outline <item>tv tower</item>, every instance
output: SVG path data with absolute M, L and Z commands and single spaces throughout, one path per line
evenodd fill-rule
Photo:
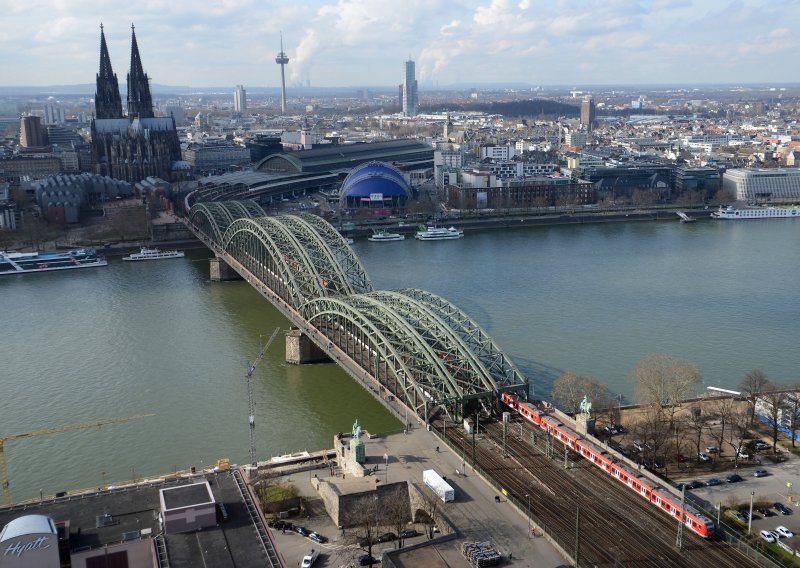
M 286 101 L 285 78 L 284 66 L 289 63 L 289 59 L 283 50 L 282 35 L 281 31 L 281 50 L 274 61 L 281 66 L 281 110 L 282 114 L 286 114 Z

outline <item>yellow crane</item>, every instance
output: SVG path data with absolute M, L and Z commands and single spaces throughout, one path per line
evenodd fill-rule
M 7 436 L 0 436 L 0 484 L 2 486 L 5 505 L 11 505 L 12 501 L 9 484 L 4 445 L 8 442 L 38 436 L 85 429 L 107 425 L 121 423 L 153 416 L 154 414 L 135 415 L 134 416 L 110 419 L 102 419 L 91 422 L 79 423 L 23 433 Z

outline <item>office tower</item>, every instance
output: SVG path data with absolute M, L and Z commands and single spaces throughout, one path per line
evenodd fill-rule
M 282 36 L 281 32 L 281 50 L 275 60 L 277 64 L 279 64 L 281 68 L 281 111 L 284 115 L 286 112 L 286 101 L 285 78 L 285 65 L 288 64 L 289 60 L 283 49 Z
M 405 64 L 405 79 L 403 89 L 403 103 L 402 107 L 404 116 L 416 116 L 418 112 L 418 91 L 417 82 L 415 78 L 415 62 L 409 59 Z
M 403 98 L 404 100 L 403 93 L 403 84 L 398 85 L 399 100 L 399 104 L 401 111 L 403 108 Z
M 23 116 L 20 120 L 20 145 L 26 149 L 41 148 L 47 145 L 46 138 L 46 132 L 42 126 L 41 121 L 41 117 L 37 116 Z
M 580 122 L 587 127 L 587 130 L 591 132 L 596 127 L 595 104 L 593 98 L 588 96 L 582 100 L 581 107 Z
M 101 36 L 100 65 L 99 72 L 96 77 L 95 112 L 96 119 L 114 119 L 123 117 L 122 106 L 117 77 L 113 72 L 108 51 L 103 29 L 103 25 L 101 23 Z
M 246 100 L 246 91 L 242 85 L 237 85 L 234 94 L 234 108 L 235 112 L 240 113 L 247 109 Z

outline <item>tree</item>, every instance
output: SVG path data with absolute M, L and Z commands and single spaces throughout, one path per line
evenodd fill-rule
M 573 370 L 567 370 L 554 382 L 551 394 L 555 402 L 569 413 L 576 413 L 584 396 L 588 397 L 594 406 L 602 406 L 602 402 L 610 400 L 607 386 L 588 376 L 577 375 Z
M 359 498 L 353 503 L 349 510 L 349 524 L 361 530 L 367 543 L 368 549 L 368 555 L 372 558 L 372 547 L 373 543 L 376 539 L 378 530 L 378 501 L 377 492 L 374 495 L 370 494 Z
M 726 439 L 726 428 L 733 420 L 735 412 L 735 400 L 731 397 L 721 397 L 712 402 L 711 409 L 719 423 L 719 427 L 711 429 L 710 432 L 718 447 L 719 447 L 721 452 Z
M 634 382 L 637 400 L 644 405 L 656 405 L 664 408 L 669 420 L 670 430 L 674 425 L 674 418 L 681 402 L 695 394 L 701 383 L 702 377 L 697 367 L 687 361 L 662 354 L 651 354 L 639 362 L 630 374 L 628 379 Z
M 781 410 L 787 399 L 787 393 L 778 385 L 770 382 L 765 385 L 760 397 L 763 401 L 765 410 L 772 429 L 773 453 L 777 448 L 777 443 L 779 435 L 779 421 Z
M 742 391 L 746 393 L 749 399 L 751 408 L 750 421 L 751 427 L 755 416 L 755 404 L 757 395 L 761 393 L 769 382 L 767 377 L 764 372 L 759 369 L 752 369 L 746 373 L 740 382 L 739 387 Z
M 730 415 L 730 423 L 732 432 L 729 443 L 734 452 L 734 463 L 737 467 L 740 456 L 742 449 L 745 445 L 745 441 L 749 433 L 749 418 L 748 413 L 742 411 L 741 406 L 733 409 Z
M 395 490 L 381 495 L 381 503 L 382 517 L 386 522 L 387 525 L 395 531 L 398 536 L 397 547 L 401 548 L 403 539 L 401 534 L 407 523 L 411 520 L 409 500 L 407 486 L 402 486 L 403 490 Z
M 698 406 L 693 408 L 692 406 L 688 420 L 689 429 L 692 433 L 692 440 L 695 451 L 695 456 L 699 457 L 700 449 L 704 431 L 707 427 L 708 420 L 707 416 L 702 413 L 702 408 Z
M 417 511 L 417 522 L 422 522 L 426 528 L 426 533 L 429 539 L 432 539 L 434 534 L 434 528 L 437 522 L 439 501 L 438 497 L 427 491 L 422 493 L 422 509 Z

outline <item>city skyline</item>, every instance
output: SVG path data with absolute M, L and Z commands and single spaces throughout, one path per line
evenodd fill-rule
M 165 6 L 145 5 L 130 7 L 97 1 L 70 5 L 60 1 L 44 1 L 31 6 L 0 0 L 5 17 L 0 30 L 0 58 L 3 62 L 2 85 L 41 85 L 91 83 L 96 71 L 99 26 L 103 22 L 112 59 L 119 60 L 128 50 L 130 23 L 134 23 L 153 83 L 194 87 L 242 84 L 278 88 L 281 76 L 274 62 L 283 29 L 285 51 L 291 60 L 286 82 L 321 87 L 340 87 L 360 85 L 396 85 L 402 81 L 402 60 L 415 59 L 419 84 L 428 86 L 514 82 L 535 85 L 709 83 L 742 84 L 763 82 L 790 83 L 797 80 L 784 70 L 799 42 L 789 31 L 799 24 L 798 0 L 781 0 L 764 7 L 751 0 L 619 0 L 603 1 L 558 0 L 554 2 L 495 0 L 453 2 L 412 0 L 402 4 L 381 0 L 312 1 L 297 5 L 241 0 L 205 7 L 183 0 Z

